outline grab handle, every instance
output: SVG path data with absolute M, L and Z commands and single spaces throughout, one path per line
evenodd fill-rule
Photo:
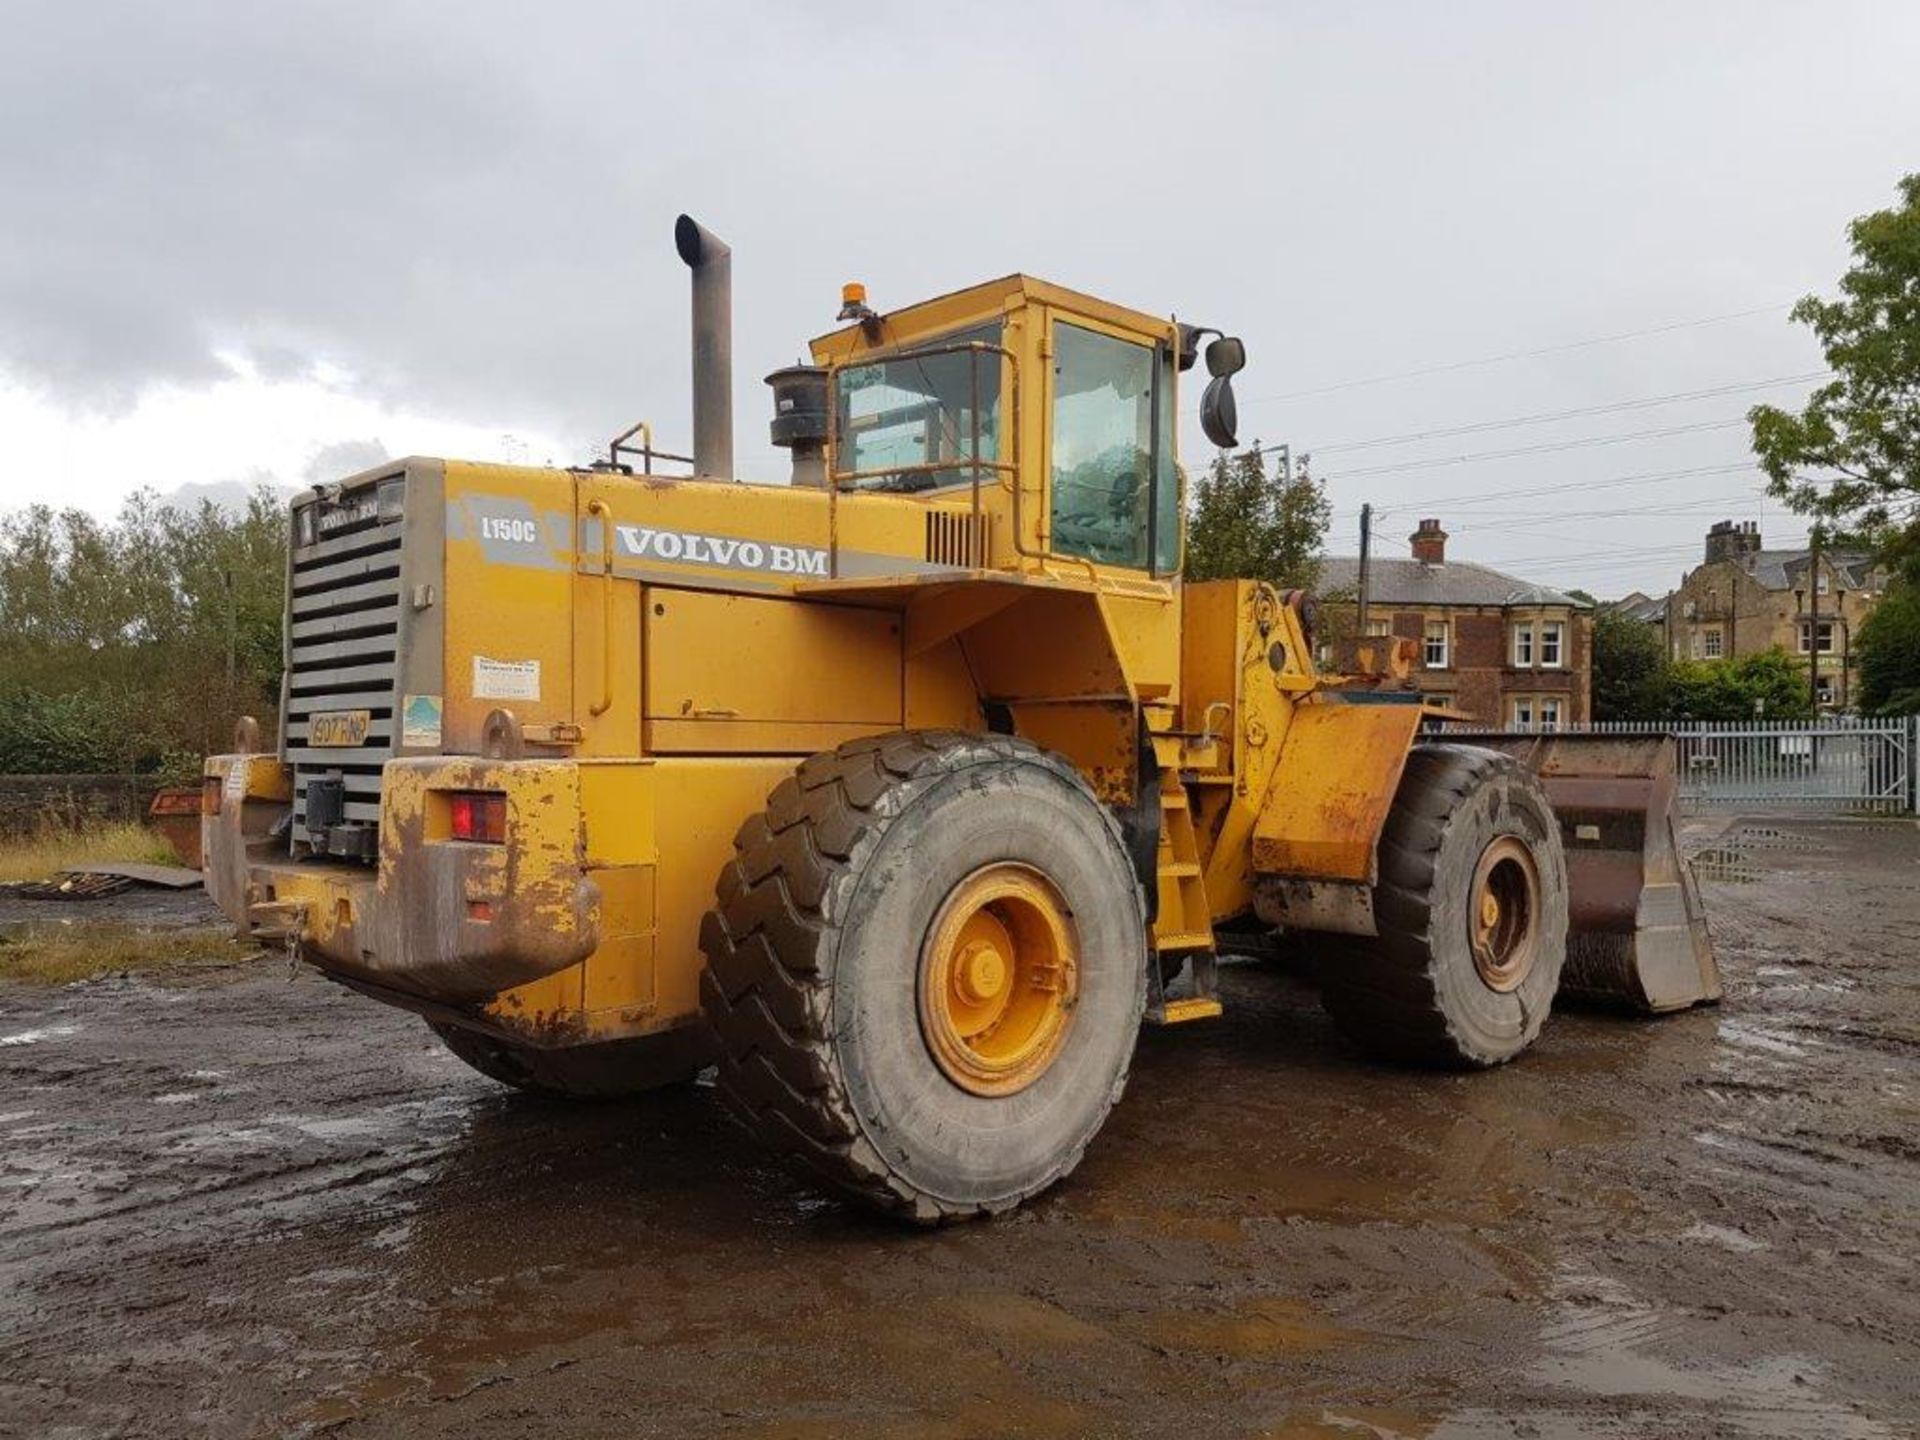
M 613 529 L 611 509 L 603 499 L 594 497 L 587 502 L 587 513 L 601 518 L 602 610 L 603 652 L 602 657 L 600 698 L 590 706 L 590 714 L 597 718 L 612 707 L 613 631 Z

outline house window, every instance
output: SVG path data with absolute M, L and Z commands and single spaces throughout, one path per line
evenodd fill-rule
M 1455 702 L 1452 693 L 1430 692 L 1423 695 L 1424 702 L 1431 705 L 1440 706 L 1451 708 Z
M 1562 700 L 1558 697 L 1541 697 L 1538 702 L 1539 727 L 1544 730 L 1558 729 L 1562 722 Z
M 1512 665 L 1517 668 L 1531 668 L 1534 664 L 1534 628 L 1531 622 L 1515 623 L 1512 629 Z
M 1696 631 L 1694 637 L 1694 653 L 1696 659 L 1718 659 L 1724 656 L 1723 632 L 1719 626 L 1708 626 Z
M 1364 633 L 1367 638 L 1384 638 L 1390 636 L 1391 632 L 1390 620 L 1386 617 L 1377 617 L 1369 616 Z
M 1818 621 L 1817 626 L 1817 648 L 1820 653 L 1832 653 L 1835 647 L 1834 623 L 1830 621 Z M 1809 653 L 1815 638 L 1816 622 L 1804 621 L 1798 625 L 1799 639 L 1799 649 L 1801 653 Z
M 1815 699 L 1818 706 L 1830 706 L 1835 702 L 1834 677 L 1827 675 L 1818 675 L 1815 680 Z
M 1564 622 L 1543 622 L 1540 628 L 1539 646 L 1541 666 L 1549 668 L 1560 668 L 1563 664 Z
M 1829 594 L 1830 578 L 1824 571 L 1816 576 L 1816 592 L 1821 595 Z
M 1449 626 L 1447 621 L 1426 621 L 1424 629 L 1423 663 L 1426 669 L 1446 669 L 1449 665 Z
M 1521 729 L 1532 729 L 1535 723 L 1536 710 L 1533 696 L 1515 696 L 1510 701 L 1510 720 L 1512 728 Z

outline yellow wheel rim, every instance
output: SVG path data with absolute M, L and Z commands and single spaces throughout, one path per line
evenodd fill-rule
M 1077 994 L 1078 964 L 1075 931 L 1068 908 L 1053 884 L 1032 867 L 1002 862 L 979 869 L 954 888 L 931 926 L 921 955 L 918 984 L 921 1027 L 931 1055 L 949 1079 L 972 1094 L 1003 1097 L 1033 1084 L 1057 1057 L 1071 1024 Z
M 1468 922 L 1474 963 L 1481 982 L 1496 992 L 1509 992 L 1518 987 L 1530 972 L 1538 949 L 1539 883 L 1537 868 L 1529 848 L 1517 838 L 1506 835 L 1488 845 L 1477 863 L 1470 895 Z

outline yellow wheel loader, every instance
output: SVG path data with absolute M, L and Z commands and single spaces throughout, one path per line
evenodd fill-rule
M 1240 341 L 1016 274 L 882 315 L 855 285 L 807 363 L 772 373 L 772 440 L 792 453 L 790 484 L 741 484 L 732 473 L 729 250 L 684 215 L 674 237 L 693 278 L 693 456 L 669 456 L 640 424 L 579 470 L 407 459 L 316 489 L 292 504 L 283 698 L 272 750 L 251 721 L 205 771 L 204 847 L 208 887 L 234 923 L 364 994 L 419 1013 L 460 1059 L 503 1083 L 558 1095 L 626 1095 L 716 1069 L 718 1094 L 754 1134 L 834 1190 L 923 1223 L 1006 1210 L 1072 1170 L 1123 1089 L 1138 1028 L 1218 1016 L 1217 928 L 1246 918 L 1312 937 L 1328 1011 L 1360 1046 L 1390 1060 L 1451 1067 L 1500 1064 L 1531 1045 L 1563 987 L 1594 992 L 1645 1011 L 1681 1008 L 1719 993 L 1698 903 L 1672 842 L 1673 751 L 1659 738 L 1443 737 L 1416 697 L 1370 692 L 1316 673 L 1311 601 L 1249 580 L 1183 584 L 1184 480 L 1174 457 L 1184 378 L 1204 361 L 1201 425 L 1214 444 L 1231 445 Z

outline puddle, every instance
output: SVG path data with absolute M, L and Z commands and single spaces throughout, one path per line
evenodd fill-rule
M 1305 1305 L 1282 1299 L 1264 1299 L 1231 1310 L 1165 1312 L 1154 1317 L 1149 1328 L 1155 1342 L 1171 1349 L 1238 1358 L 1255 1358 L 1291 1352 L 1324 1350 L 1365 1340 L 1361 1333 L 1335 1327 L 1313 1317 Z
M 1601 1275 L 1563 1273 L 1555 1285 L 1557 1295 L 1541 1337 L 1547 1354 L 1529 1367 L 1530 1379 L 1632 1407 L 1638 1402 L 1671 1417 L 1675 1400 L 1700 1412 L 1701 1431 L 1662 1425 L 1662 1433 L 1701 1433 L 1710 1423 L 1714 1432 L 1766 1440 L 1796 1440 L 1812 1434 L 1837 1440 L 1889 1440 L 1896 1432 L 1821 1394 L 1826 1367 L 1808 1356 L 1787 1353 L 1761 1356 L 1737 1362 L 1688 1358 L 1684 1363 L 1655 1349 L 1688 1354 L 1692 1324 L 1686 1316 L 1649 1305 L 1620 1284 Z M 1549 1428 L 1542 1435 L 1586 1434 Z
M 0 1036 L 0 1046 L 14 1046 L 40 1043 L 50 1039 L 63 1038 L 78 1033 L 80 1027 L 76 1025 L 59 1025 L 23 1031 L 8 1035 Z
M 1766 1027 L 1751 1019 L 1723 1016 L 1718 1027 L 1719 1038 L 1724 1042 L 1740 1048 L 1786 1059 L 1804 1059 L 1819 1046 L 1807 1039 L 1804 1032 L 1790 1027 Z
M 1765 1243 L 1737 1230 L 1703 1221 L 1699 1221 L 1689 1226 L 1680 1236 L 1681 1240 L 1714 1244 L 1739 1253 L 1747 1253 L 1768 1248 Z
M 1782 851 L 1806 855 L 1822 854 L 1833 849 L 1832 841 L 1804 830 L 1791 831 L 1772 826 L 1740 824 L 1728 831 L 1715 842 L 1692 855 L 1690 862 L 1696 880 L 1733 884 L 1752 883 L 1782 868 L 1777 856 Z

